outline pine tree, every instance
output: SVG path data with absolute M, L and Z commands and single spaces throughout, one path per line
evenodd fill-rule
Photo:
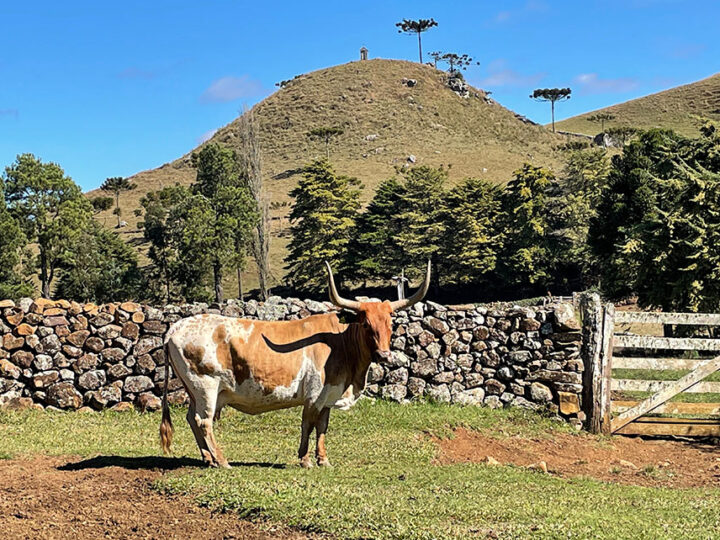
M 597 284 L 599 279 L 598 262 L 589 246 L 588 239 L 590 223 L 595 217 L 603 192 L 606 188 L 610 166 L 606 151 L 600 148 L 584 148 L 570 152 L 553 197 L 549 202 L 549 208 L 553 242 L 553 256 L 556 265 L 555 282 L 567 290 L 582 290 Z
M 357 179 L 337 174 L 327 160 L 317 160 L 305 167 L 302 178 L 296 188 L 290 193 L 294 200 L 290 216 L 291 220 L 289 254 L 286 258 L 289 282 L 297 289 L 312 292 L 319 292 L 325 288 L 326 280 L 323 262 L 327 261 L 335 268 L 339 268 L 339 273 L 344 273 L 348 246 L 360 205 L 359 198 L 359 183 Z
M 549 233 L 548 198 L 548 191 L 555 180 L 552 172 L 544 168 L 526 164 L 514 173 L 515 177 L 508 184 L 503 195 L 504 229 L 506 240 L 502 256 L 499 261 L 498 270 L 500 277 L 507 286 L 535 289 L 541 286 L 546 287 L 551 278 L 551 254 Z
M 22 229 L 28 242 L 37 244 L 38 255 L 33 264 L 39 273 L 42 296 L 49 298 L 56 271 L 66 250 L 73 244 L 92 216 L 92 206 L 72 179 L 66 176 L 62 168 L 54 163 L 44 163 L 31 154 L 22 154 L 17 157 L 15 163 L 5 169 L 5 197 L 8 209 Z
M 141 276 L 138 265 L 137 255 L 134 249 L 111 231 L 90 219 L 84 231 L 76 237 L 72 246 L 65 253 L 60 264 L 60 275 L 57 287 L 57 294 L 62 298 L 101 303 L 122 301 L 139 298 L 142 293 L 141 286 Z
M 114 194 L 116 207 L 113 213 L 117 216 L 117 226 L 119 229 L 121 222 L 121 216 L 122 214 L 119 201 L 120 194 L 121 192 L 130 191 L 138 187 L 128 179 L 121 177 L 110 177 L 112 178 L 107 178 L 100 188 L 101 190 Z
M 247 177 L 241 174 L 239 159 L 234 151 L 213 143 L 205 146 L 193 156 L 193 163 L 197 168 L 197 179 L 192 188 L 195 195 L 183 203 L 179 208 L 185 219 L 184 228 L 180 233 L 179 250 L 183 257 L 192 257 L 199 261 L 204 261 L 212 268 L 215 302 L 223 301 L 222 282 L 226 269 L 244 267 L 244 258 L 252 238 L 253 230 L 259 217 L 256 202 L 250 190 Z
M 143 237 L 149 243 L 148 256 L 153 263 L 147 267 L 146 272 L 149 298 L 167 303 L 178 296 L 176 279 L 177 255 L 170 226 L 169 218 L 177 205 L 186 200 L 191 196 L 189 189 L 183 186 L 177 185 L 164 188 L 159 191 L 149 193 L 140 200 L 144 213 L 144 219 L 139 225 L 143 230 Z
M 446 281 L 459 284 L 478 283 L 488 279 L 491 272 L 495 270 L 497 259 L 504 242 L 504 233 L 498 225 L 502 218 L 502 190 L 498 186 L 479 179 L 469 179 L 450 190 L 445 198 L 443 217 L 445 233 L 440 252 L 440 259 L 446 269 Z
M 373 198 L 365 211 L 358 216 L 355 229 L 351 236 L 351 243 L 348 253 L 347 265 L 351 278 L 356 281 L 381 280 L 387 280 L 400 271 L 397 267 L 394 254 L 399 252 L 397 241 L 399 230 L 398 218 L 402 202 L 405 196 L 405 187 L 395 178 L 391 178 L 380 183 Z
M 412 275 L 422 267 L 421 262 L 430 259 L 436 262 L 434 275 L 435 283 L 439 283 L 443 266 L 438 258 L 445 233 L 445 223 L 442 218 L 445 210 L 444 202 L 445 186 L 448 175 L 445 169 L 426 166 L 419 166 L 401 172 L 403 179 L 404 194 L 395 220 L 396 242 L 397 249 L 390 254 L 395 265 L 395 272 L 405 269 Z
M 30 296 L 34 292 L 31 284 L 23 278 L 20 272 L 21 268 L 22 257 L 26 243 L 25 237 L 19 225 L 6 208 L 4 189 L 4 183 L 0 177 L 0 299 L 16 299 L 22 296 Z

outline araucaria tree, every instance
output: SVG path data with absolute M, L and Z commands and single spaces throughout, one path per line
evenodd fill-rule
M 121 220 L 121 209 L 119 203 L 119 197 L 121 192 L 130 191 L 136 188 L 136 184 L 133 184 L 129 179 L 121 177 L 110 177 L 101 185 L 100 189 L 106 192 L 114 194 L 116 206 L 114 213 L 117 217 L 117 226 L 119 229 Z
M 547 88 L 543 89 L 535 89 L 530 96 L 531 98 L 539 101 L 550 102 L 551 104 L 552 129 L 555 133 L 555 121 L 554 119 L 555 103 L 559 101 L 570 99 L 571 92 L 571 88 Z
M 422 49 L 421 34 L 438 25 L 438 23 L 433 18 L 429 19 L 421 19 L 417 20 L 405 19 L 395 25 L 398 29 L 398 33 L 417 34 L 419 51 L 419 62 L 423 63 L 422 54 Z
M 310 130 L 306 135 L 313 140 L 320 140 L 324 141 L 326 150 L 326 159 L 329 160 L 330 156 L 330 143 L 331 139 L 344 133 L 344 129 L 337 127 L 320 127 Z
M 359 183 L 357 179 L 337 174 L 327 160 L 317 160 L 305 167 L 302 178 L 296 188 L 290 193 L 294 200 L 290 216 L 291 224 L 291 238 L 288 255 L 285 260 L 288 270 L 288 280 L 295 288 L 315 293 L 324 289 L 326 285 L 323 261 L 327 261 L 342 274 L 346 267 L 347 249 L 360 205 L 359 196 Z
M 460 70 L 465 70 L 473 63 L 473 59 L 466 54 L 459 55 L 455 53 L 444 53 L 437 58 L 436 61 L 443 62 L 448 64 L 448 72 L 450 76 L 456 76 L 460 75 Z
M 22 229 L 27 241 L 37 245 L 38 255 L 34 263 L 39 273 L 42 295 L 49 299 L 56 270 L 60 264 L 65 251 L 70 247 L 85 228 L 88 221 L 92 216 L 92 206 L 72 179 L 66 176 L 62 168 L 54 163 L 44 163 L 31 154 L 22 154 L 17 157 L 16 161 L 5 169 L 5 198 L 8 209 Z
M 605 133 L 605 123 L 614 120 L 615 116 L 611 114 L 607 113 L 597 113 L 586 118 L 587 121 L 597 124 L 600 124 L 601 128 L 601 133 Z
M 212 270 L 214 295 L 216 302 L 223 301 L 222 280 L 226 269 L 242 267 L 245 251 L 237 249 L 249 244 L 258 216 L 257 207 L 251 193 L 245 176 L 241 174 L 238 157 L 234 151 L 216 144 L 208 144 L 191 157 L 197 171 L 197 178 L 192 187 L 192 196 L 176 207 L 177 213 L 174 217 L 177 246 L 181 259 L 192 258 L 196 262 L 204 262 Z

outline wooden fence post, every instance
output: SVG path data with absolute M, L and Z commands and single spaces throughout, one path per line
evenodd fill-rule
M 600 384 L 600 390 L 601 394 L 599 415 L 600 417 L 600 432 L 609 435 L 611 432 L 611 394 L 612 360 L 614 327 L 615 309 L 614 304 L 608 303 L 603 308 L 602 336 L 600 360 L 601 371 Z
M 603 433 L 603 416 L 607 415 L 606 425 L 609 431 L 609 393 L 606 404 L 604 396 L 609 390 L 609 377 L 607 381 L 603 361 L 604 354 L 603 347 L 603 332 L 605 315 L 598 293 L 584 293 L 580 296 L 579 304 L 582 320 L 582 335 L 581 356 L 584 365 L 583 378 L 583 399 L 582 408 L 586 415 L 586 428 L 593 433 Z

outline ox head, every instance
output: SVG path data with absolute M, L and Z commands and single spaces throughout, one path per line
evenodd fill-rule
M 329 300 L 336 306 L 356 312 L 361 326 L 366 343 L 376 360 L 387 359 L 390 354 L 390 346 L 392 330 L 391 313 L 395 311 L 408 308 L 423 299 L 430 285 L 431 264 L 428 259 L 426 276 L 422 285 L 410 298 L 393 301 L 373 302 L 361 302 L 345 299 L 338 294 L 330 265 L 326 262 L 328 275 Z

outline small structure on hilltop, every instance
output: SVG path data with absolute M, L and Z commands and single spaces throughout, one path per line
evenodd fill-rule
M 368 60 L 368 50 L 367 48 L 363 46 L 360 50 L 360 59 L 361 61 Z

